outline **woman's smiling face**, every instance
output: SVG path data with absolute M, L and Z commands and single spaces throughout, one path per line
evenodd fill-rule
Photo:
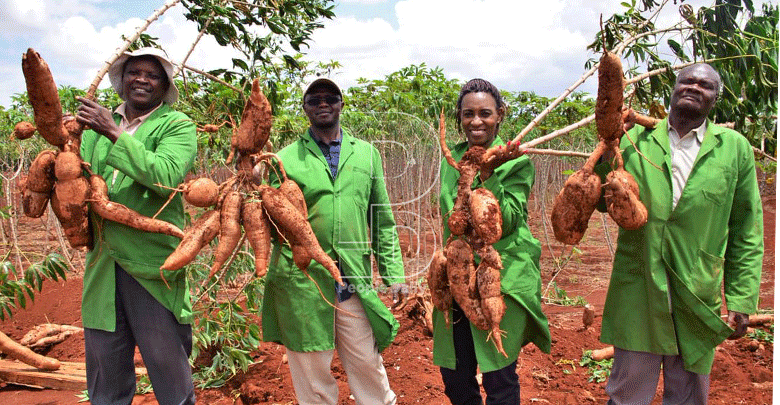
M 460 114 L 461 125 L 467 139 L 469 147 L 476 145 L 486 147 L 490 146 L 497 134 L 498 127 L 504 116 L 504 109 L 498 107 L 495 99 L 490 93 L 484 92 L 472 92 L 463 96 Z

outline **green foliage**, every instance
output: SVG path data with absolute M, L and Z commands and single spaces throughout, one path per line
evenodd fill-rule
M 264 280 L 254 277 L 254 257 L 249 251 L 241 249 L 229 266 L 217 274 L 218 280 L 214 278 L 208 279 L 209 269 L 214 257 L 210 254 L 203 254 L 185 268 L 192 284 L 197 286 L 193 308 L 196 321 L 193 327 L 193 350 L 191 358 L 195 364 L 194 381 L 199 388 L 219 387 L 223 385 L 239 370 L 246 371 L 252 362 L 251 352 L 257 348 L 261 340 L 259 322 Z M 244 279 L 243 287 L 231 289 L 233 296 L 228 296 L 217 288 L 236 284 Z
M 60 278 L 65 279 L 66 275 L 67 265 L 61 255 L 52 252 L 40 262 L 30 265 L 24 272 L 24 277 L 20 279 L 16 277 L 17 270 L 13 264 L 7 260 L 0 263 L 0 321 L 13 316 L 13 311 L 18 307 L 26 308 L 27 299 L 34 300 L 35 289 L 39 292 L 42 290 L 44 280 L 51 279 L 55 281 Z
M 329 19 L 335 17 L 332 0 L 297 0 L 278 2 L 247 2 L 197 1 L 185 0 L 181 3 L 187 10 L 184 17 L 198 24 L 199 29 L 205 28 L 205 33 L 212 36 L 222 46 L 231 46 L 243 54 L 243 59 L 236 58 L 232 59 L 233 71 L 225 70 L 219 74 L 229 83 L 237 78 L 241 88 L 247 88 L 253 78 L 262 76 L 260 67 L 268 67 L 280 60 L 290 68 L 298 68 L 298 61 L 294 55 L 307 45 L 314 30 L 323 27 L 322 19 Z M 289 49 L 295 50 L 290 54 Z
M 602 383 L 606 381 L 610 374 L 613 363 L 613 358 L 597 361 L 592 359 L 591 355 L 592 351 L 590 350 L 585 350 L 579 363 L 583 367 L 587 367 L 588 369 L 587 376 L 588 374 L 588 382 Z
M 680 13 L 688 25 L 679 37 L 667 38 L 665 42 L 671 50 L 677 62 L 708 61 L 721 75 L 723 90 L 711 116 L 714 121 L 720 123 L 733 122 L 736 130 L 746 136 L 754 147 L 763 148 L 772 154 L 776 151 L 778 75 L 778 4 L 762 4 L 761 13 L 755 13 L 752 0 L 716 0 L 712 7 L 702 7 L 697 10 L 686 4 L 680 6 Z M 671 69 L 673 63 L 660 49 L 658 35 L 647 35 L 629 44 L 621 57 L 630 64 L 626 69 L 630 75 L 636 75 L 643 66 L 647 71 L 668 68 L 666 72 L 634 86 L 634 109 L 651 110 L 662 102 L 668 105 L 676 76 Z M 605 22 L 603 31 L 598 33 L 589 48 L 598 53 L 605 47 L 609 50 L 626 38 L 652 32 L 656 27 L 641 14 L 656 11 L 660 4 L 654 1 L 644 1 L 640 8 L 635 1 L 623 4 L 627 11 L 612 16 Z M 596 60 L 591 58 L 585 66 L 591 67 Z
M 454 117 L 456 102 L 461 85 L 455 80 L 446 78 L 441 68 L 430 68 L 424 63 L 418 65 L 411 65 L 389 74 L 383 79 L 370 80 L 363 78 L 358 79 L 358 85 L 348 90 L 349 103 L 353 112 L 399 112 L 420 118 L 438 126 L 439 115 L 443 108 L 447 116 Z
M 771 324 L 768 331 L 760 328 L 756 328 L 746 335 L 749 338 L 760 341 L 773 344 L 774 324 Z
M 501 125 L 501 131 L 507 140 L 511 139 L 522 131 L 524 127 L 543 111 L 554 99 L 537 95 L 532 92 L 525 91 L 516 93 L 504 92 L 503 96 L 507 107 L 507 116 Z M 592 114 L 595 107 L 595 100 L 586 93 L 582 92 L 574 92 L 570 96 L 547 115 L 523 140 L 528 141 L 575 123 Z M 566 135 L 554 139 L 546 143 L 545 147 L 555 149 L 567 150 L 590 151 L 594 149 L 598 138 L 595 129 L 595 123 L 572 131 Z
M 136 382 L 136 392 L 135 390 L 136 395 L 142 395 L 147 394 L 154 391 L 153 390 L 150 379 L 147 373 L 139 376 Z
M 548 292 L 544 298 L 547 303 L 555 304 L 565 306 L 583 306 L 587 304 L 587 301 L 582 296 L 578 295 L 574 297 L 569 297 L 565 289 L 559 287 L 555 281 L 553 280 L 550 285 L 552 288 Z

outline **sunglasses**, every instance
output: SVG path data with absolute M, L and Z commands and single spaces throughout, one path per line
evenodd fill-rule
M 306 105 L 314 107 L 320 105 L 324 99 L 327 104 L 332 105 L 339 103 L 342 100 L 339 96 L 327 96 L 323 98 L 321 97 L 312 97 L 305 101 Z

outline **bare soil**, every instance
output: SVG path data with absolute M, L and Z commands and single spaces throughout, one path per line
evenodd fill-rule
M 531 345 L 525 347 L 518 359 L 522 404 L 556 404 L 605 403 L 604 382 L 589 382 L 588 369 L 579 363 L 584 350 L 605 347 L 598 340 L 601 317 L 611 267 L 611 248 L 606 236 L 614 243 L 616 230 L 610 219 L 603 221 L 597 212 L 591 221 L 591 229 L 575 254 L 560 268 L 560 255 L 571 251 L 555 243 L 541 225 L 541 218 L 531 218 L 531 224 L 540 224 L 531 230 L 543 243 L 542 271 L 544 290 L 554 281 L 558 288 L 570 298 L 580 297 L 595 307 L 597 317 L 589 328 L 583 328 L 581 306 L 544 303 L 543 308 L 549 320 L 552 337 L 552 353 L 548 355 Z M 408 307 L 395 314 L 401 325 L 396 341 L 382 353 L 391 385 L 398 396 L 398 404 L 447 404 L 438 368 L 432 364 L 432 339 L 414 314 L 418 309 Z M 726 341 L 718 347 L 712 373 L 710 403 L 714 405 L 751 404 L 770 404 L 772 399 L 773 343 L 761 343 L 745 337 L 735 341 Z M 224 387 L 197 391 L 198 403 L 214 405 L 239 404 L 295 404 L 288 366 L 283 361 L 284 348 L 274 343 L 263 343 L 253 353 L 254 362 L 246 373 L 238 373 Z M 11 319 L 0 323 L 0 330 L 17 340 L 36 325 L 47 322 L 81 326 L 80 307 L 81 277 L 71 273 L 67 281 L 47 282 L 28 309 L 19 309 Z M 0 403 L 20 405 L 45 404 L 78 404 L 82 393 L 25 387 L 0 382 Z M 774 299 L 775 243 L 775 200 L 773 196 L 764 200 L 765 252 L 759 309 L 772 310 Z M 46 355 L 67 361 L 84 362 L 83 334 L 76 334 L 49 349 Z M 19 229 L 22 242 L 34 246 L 53 242 L 54 238 L 39 226 L 39 221 L 21 219 Z M 331 370 L 340 382 L 340 404 L 351 404 L 345 373 L 336 357 Z M 157 404 L 152 394 L 137 395 L 132 404 Z M 658 395 L 654 404 L 662 403 Z

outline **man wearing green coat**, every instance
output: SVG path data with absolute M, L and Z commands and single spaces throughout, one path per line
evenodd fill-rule
M 713 124 L 707 118 L 716 100 L 721 84 L 720 77 L 709 64 L 695 64 L 680 71 L 671 96 L 669 116 L 652 129 L 634 128 L 625 135 L 621 143 L 626 170 L 638 181 L 640 198 L 648 210 L 648 223 L 638 230 L 620 230 L 603 318 L 601 341 L 615 346 L 614 365 L 606 388 L 611 404 L 650 404 L 655 394 L 661 365 L 664 373 L 664 404 L 706 404 L 715 347 L 726 338 L 737 338 L 745 334 L 749 314 L 756 312 L 763 253 L 762 207 L 757 183 L 753 152 L 747 140 L 736 132 Z M 727 322 L 721 320 L 722 292 L 728 312 Z
M 385 184 L 382 163 L 377 149 L 367 142 L 355 138 L 340 127 L 339 118 L 344 104 L 339 87 L 332 80 L 321 78 L 312 82 L 304 91 L 303 108 L 310 122 L 309 130 L 278 154 L 289 178 L 297 183 L 303 191 L 311 226 L 325 252 L 336 261 L 346 285 L 336 285 L 328 270 L 313 261 L 307 270 L 308 276 L 299 270 L 293 262 L 290 248 L 276 240 L 272 251 L 263 301 L 263 339 L 285 345 L 297 400 L 301 404 L 337 404 L 339 386 L 330 371 L 334 348 L 338 351 L 353 396 L 357 404 L 396 404 L 396 396 L 390 388 L 380 352 L 393 341 L 399 326 L 389 309 L 382 303 L 372 282 L 372 254 L 384 285 L 389 286 L 399 299 L 405 292 L 405 278 L 399 242 Z
M 82 296 L 82 319 L 84 328 L 88 393 L 91 404 L 130 404 L 135 393 L 134 351 L 137 345 L 146 366 L 158 403 L 176 405 L 196 403 L 188 358 L 192 348 L 192 317 L 189 290 L 184 272 L 166 273 L 167 285 L 161 278 L 160 266 L 181 240 L 175 237 L 138 230 L 91 214 L 94 247 L 87 253 Z M 107 180 L 109 200 L 125 205 L 144 216 L 152 217 L 164 206 L 157 218 L 183 228 L 185 221 L 182 199 L 178 194 L 168 202 L 172 187 L 178 186 L 193 163 L 196 152 L 196 132 L 194 123 L 185 115 L 170 108 L 179 95 L 173 82 L 172 66 L 160 49 L 144 48 L 121 55 L 108 71 L 112 85 L 124 102 L 113 113 L 95 102 L 82 98 L 76 119 L 91 128 L 82 135 L 81 155 L 94 172 Z

